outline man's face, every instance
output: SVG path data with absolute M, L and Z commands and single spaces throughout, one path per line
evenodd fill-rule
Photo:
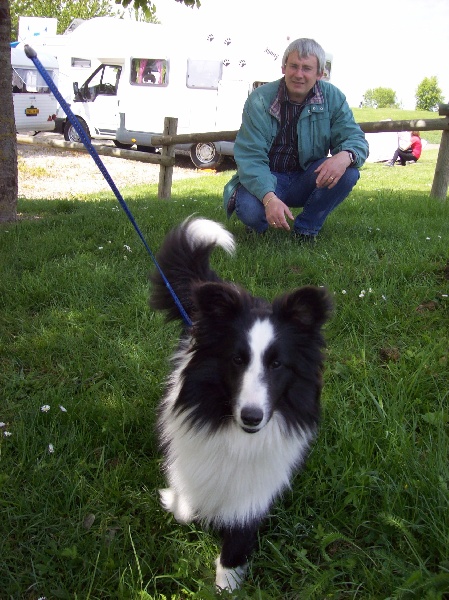
M 298 103 L 304 101 L 308 94 L 315 84 L 317 80 L 321 79 L 322 75 L 318 73 L 318 60 L 316 56 L 309 56 L 304 58 L 300 58 L 297 52 L 292 52 L 288 57 L 285 67 L 282 67 L 282 72 L 285 77 L 285 81 L 290 101 Z

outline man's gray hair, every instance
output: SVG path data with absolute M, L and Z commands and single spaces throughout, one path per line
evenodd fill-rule
M 284 53 L 282 61 L 282 66 L 285 67 L 289 56 L 292 52 L 297 52 L 300 59 L 312 56 L 316 56 L 318 63 L 318 73 L 321 74 L 324 72 L 326 61 L 325 51 L 315 40 L 307 38 L 299 38 L 290 43 Z

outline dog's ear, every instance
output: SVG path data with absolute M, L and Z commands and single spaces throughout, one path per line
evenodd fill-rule
M 305 286 L 287 294 L 283 295 L 275 299 L 273 303 L 273 314 L 282 319 L 287 321 L 296 323 L 303 328 L 308 329 L 313 329 L 317 327 L 321 327 L 331 316 L 333 307 L 333 303 L 329 294 L 326 289 L 313 286 Z
M 234 285 L 223 282 L 206 282 L 193 286 L 192 293 L 195 314 L 214 319 L 228 319 L 241 311 L 243 306 L 242 291 Z

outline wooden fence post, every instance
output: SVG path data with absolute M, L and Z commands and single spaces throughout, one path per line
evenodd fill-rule
M 158 196 L 159 199 L 170 199 L 173 174 L 173 166 L 165 166 L 161 164 L 159 175 Z M 178 118 L 166 117 L 164 120 L 164 130 L 163 135 L 176 135 L 177 130 Z M 175 144 L 170 145 L 163 145 L 161 155 L 174 158 L 175 154 Z
M 449 183 L 449 130 L 443 130 L 441 140 L 435 172 L 431 192 L 431 196 L 441 200 L 446 200 Z M 449 117 L 449 104 L 443 104 L 439 106 L 439 115 Z

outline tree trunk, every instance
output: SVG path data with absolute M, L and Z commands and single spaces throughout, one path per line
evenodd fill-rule
M 17 151 L 16 134 L 12 93 L 11 60 L 10 44 L 11 24 L 9 5 L 8 0 L 0 0 L 0 83 L 0 104 L 1 108 L 0 115 L 0 223 L 17 220 L 18 175 L 17 164 Z

